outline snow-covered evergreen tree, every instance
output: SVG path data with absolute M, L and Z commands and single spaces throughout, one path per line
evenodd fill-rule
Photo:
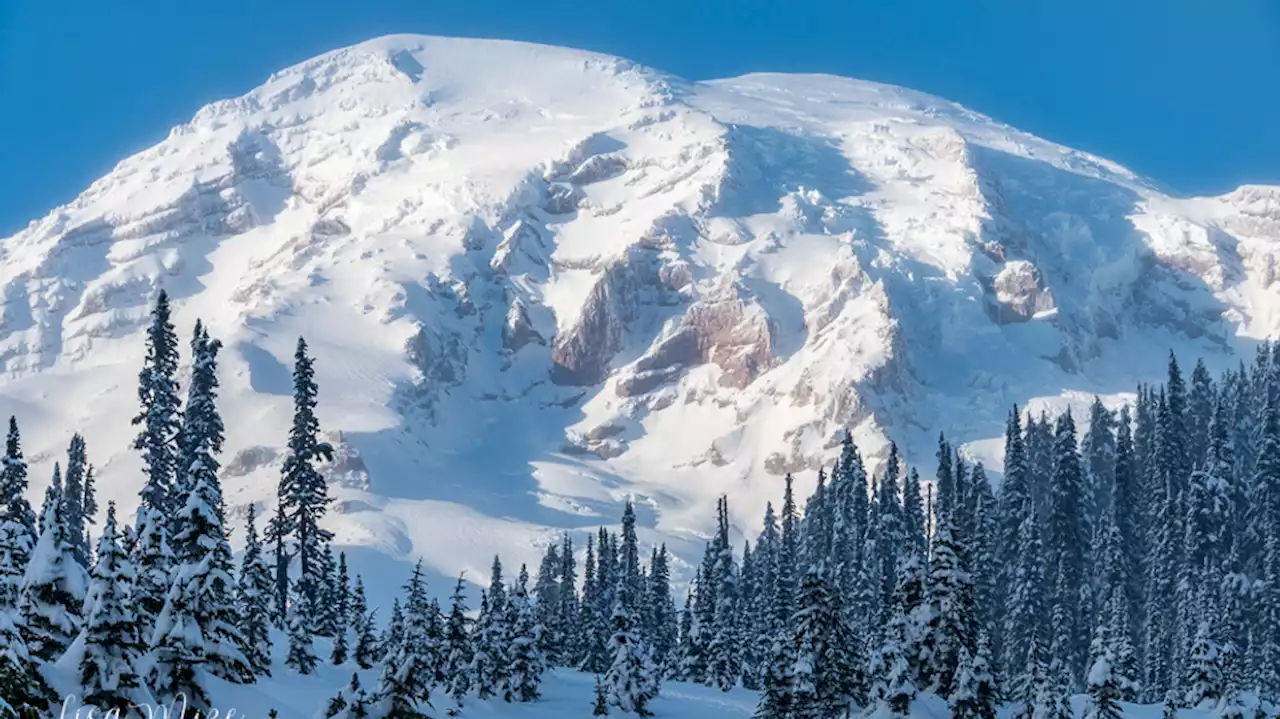
M 250 503 L 246 523 L 246 544 L 242 558 L 236 597 L 239 624 L 244 644 L 244 655 L 252 674 L 270 677 L 271 629 L 271 605 L 274 588 L 267 563 L 256 529 L 256 506 Z
M 863 673 L 866 663 L 844 610 L 842 598 L 834 589 L 825 569 L 820 562 L 810 566 L 803 578 L 797 593 L 795 613 L 791 619 L 792 639 L 796 659 L 793 675 L 794 696 L 793 711 L 799 719 L 838 716 L 866 693 L 866 680 Z
M 652 716 L 648 704 L 658 693 L 659 675 L 651 660 L 648 648 L 637 632 L 635 618 L 628 607 L 632 604 L 626 596 L 628 589 L 622 584 L 615 604 L 611 622 L 613 633 L 608 646 L 613 660 L 603 678 L 609 705 L 618 707 L 621 711 L 642 716 Z
M 577 591 L 577 573 L 573 542 L 570 534 L 564 533 L 559 554 L 561 562 L 558 572 L 560 604 L 556 620 L 562 636 L 561 656 L 555 661 L 561 666 L 575 666 L 581 655 L 581 609 Z
M 54 693 L 45 681 L 38 667 L 38 661 L 30 653 L 23 637 L 22 618 L 18 613 L 0 610 L 0 710 L 6 704 L 15 716 L 39 716 L 38 712 L 45 710 L 54 698 Z
M 87 542 L 85 509 L 84 504 L 86 479 L 89 468 L 84 437 L 77 433 L 72 436 L 68 449 L 66 472 L 63 478 L 63 490 L 61 496 L 63 518 L 67 525 L 68 538 L 72 543 L 75 557 L 82 566 L 88 568 L 90 560 L 90 546 Z
M 141 504 L 159 518 L 168 518 L 176 508 L 173 498 L 178 468 L 178 442 L 181 429 L 180 401 L 176 376 L 179 364 L 178 340 L 171 320 L 168 294 L 161 289 L 151 313 L 151 324 L 147 332 L 145 361 L 139 374 L 138 395 L 141 407 L 140 413 L 133 418 L 132 423 L 141 427 L 133 447 L 141 452 L 147 479 L 141 495 Z
M 23 455 L 18 425 L 15 417 L 10 416 L 4 456 L 0 461 L 0 611 L 17 607 L 24 573 L 37 539 L 35 515 L 25 496 L 28 485 L 27 465 Z
M 143 636 L 150 642 L 156 619 L 164 609 L 170 582 L 169 566 L 172 556 L 164 519 L 157 511 L 144 504 L 138 508 L 132 556 L 138 576 L 133 596 L 138 608 L 138 614 L 143 626 Z
M 376 611 L 368 608 L 362 577 L 357 573 L 352 592 L 349 612 L 351 619 L 354 638 L 351 653 L 354 660 L 361 669 L 370 669 L 378 662 L 379 645 L 376 633 Z
M 115 708 L 123 716 L 132 703 L 141 701 L 142 697 L 137 693 L 141 685 L 141 659 L 146 649 L 132 596 L 136 575 L 130 559 L 119 544 L 114 502 L 110 503 L 102 534 L 96 550 L 96 562 L 91 572 L 91 582 L 85 609 L 85 624 L 78 641 L 82 647 L 78 668 L 83 704 L 104 709 Z
M 192 342 L 193 357 L 192 382 L 183 426 L 180 458 L 189 465 L 179 467 L 177 491 L 169 504 L 178 511 L 169 519 L 176 532 L 172 537 L 175 583 L 186 582 L 181 599 L 182 620 L 174 620 L 172 630 L 185 633 L 182 637 L 156 638 L 157 643 L 190 642 L 190 632 L 199 632 L 204 645 L 200 652 L 204 670 L 225 680 L 240 683 L 252 681 L 254 672 L 249 662 L 235 602 L 237 585 L 234 578 L 233 557 L 224 525 L 223 499 L 216 456 L 223 444 L 222 422 L 216 406 L 216 357 L 222 343 L 210 338 L 199 324 Z
M 1058 417 L 1054 431 L 1054 465 L 1049 513 L 1046 517 L 1045 547 L 1046 555 L 1046 582 L 1051 598 L 1050 610 L 1055 619 L 1057 630 L 1055 642 L 1063 668 L 1070 677 L 1082 676 L 1087 658 L 1088 625 L 1086 608 L 1082 604 L 1081 590 L 1086 586 L 1085 568 L 1090 554 L 1090 531 L 1086 511 L 1084 478 L 1076 443 L 1076 430 L 1070 411 Z
M 512 698 L 520 702 L 529 702 L 538 699 L 541 695 L 539 688 L 546 665 L 545 659 L 539 648 L 539 640 L 542 630 L 538 620 L 537 613 L 528 595 L 526 569 L 522 566 L 518 581 L 513 589 L 509 602 L 509 614 L 514 620 L 511 625 L 508 652 L 510 664 L 510 682 Z
M 310 581 L 305 576 L 296 584 L 296 592 L 288 609 L 286 621 L 286 629 L 288 640 L 288 648 L 285 664 L 300 674 L 313 674 L 318 664 L 318 659 L 315 652 L 313 639 L 314 633 L 313 624 L 315 615 L 310 598 L 315 595 L 315 590 L 309 587 Z
M 373 707 L 371 706 L 373 702 L 360 684 L 358 673 L 353 673 L 351 680 L 346 689 L 330 700 L 325 712 L 325 719 L 367 719 L 372 715 Z
M 42 518 L 43 528 L 25 571 L 21 592 L 21 606 L 26 643 L 32 655 L 39 660 L 52 661 L 63 655 L 80 630 L 83 622 L 83 604 L 87 594 L 88 574 L 75 558 L 74 546 L 63 518 L 61 504 L 56 497 L 47 503 Z
M 321 606 L 320 594 L 328 582 L 322 558 L 325 547 L 333 536 L 319 525 L 330 503 L 325 479 L 315 467 L 316 462 L 333 459 L 333 447 L 319 439 L 320 427 L 315 413 L 318 390 L 314 377 L 314 360 L 309 356 L 306 341 L 300 338 L 297 344 L 293 374 L 294 394 L 294 415 L 278 488 L 280 511 L 278 525 L 272 528 L 273 533 L 294 539 L 292 557 L 297 559 L 299 580 L 296 592 L 306 593 L 309 607 L 313 612 Z
M 999 695 L 987 655 L 989 651 L 985 641 L 976 642 L 977 649 L 972 653 L 966 648 L 961 649 L 958 667 L 949 701 L 953 719 L 994 719 L 999 699 Z
M 944 697 L 950 697 L 956 685 L 955 677 L 963 663 L 961 658 L 966 655 L 972 658 L 977 648 L 975 644 L 979 630 L 974 604 L 974 590 L 971 576 L 968 571 L 968 553 L 962 538 L 956 535 L 954 515 L 944 514 L 939 520 L 932 546 L 928 586 L 928 614 L 922 644 L 928 649 L 928 661 L 923 662 L 920 671 L 921 682 L 929 682 L 929 689 Z
M 510 631 L 507 625 L 507 598 L 500 559 L 496 555 L 492 567 L 490 586 L 482 597 L 481 608 L 475 624 L 473 643 L 474 656 L 470 672 L 478 695 L 482 700 L 494 695 L 505 696 L 509 690 L 510 668 L 508 651 Z
M 349 572 L 346 560 L 346 555 L 343 551 L 339 556 L 337 572 L 331 591 L 332 605 L 332 613 L 334 625 L 331 661 L 334 665 L 341 665 L 347 662 L 350 655 L 353 628 L 357 626 L 351 615 L 351 598 Z
M 467 614 L 464 578 L 459 576 L 451 598 L 450 609 L 445 625 L 444 642 L 442 650 L 445 681 L 444 691 L 459 706 L 472 687 L 472 663 L 475 658 L 469 629 L 471 621 Z

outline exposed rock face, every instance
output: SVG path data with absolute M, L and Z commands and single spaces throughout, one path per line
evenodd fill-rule
M 545 341 L 533 326 L 529 317 L 527 307 L 519 298 L 514 298 L 509 307 L 503 329 L 503 347 L 512 352 L 516 352 L 532 342 L 545 345 Z
M 573 385 L 592 385 L 602 382 L 607 375 L 613 356 L 623 348 L 629 321 L 636 317 L 641 294 L 647 283 L 648 275 L 636 266 L 648 258 L 638 257 L 643 253 L 637 252 L 622 261 L 611 263 L 594 283 L 585 301 L 575 324 L 557 336 L 552 353 L 552 380 L 558 384 Z
M 615 389 L 620 396 L 630 397 L 645 393 L 677 376 L 681 369 L 712 362 L 721 372 L 718 382 L 722 387 L 743 389 L 771 366 L 773 359 L 772 337 L 768 318 L 759 306 L 737 297 L 735 287 L 689 306 L 674 331 L 656 344 L 630 368 L 630 372 L 620 380 Z
M 1038 313 L 1054 309 L 1056 306 L 1051 293 L 1045 285 L 1041 274 L 1031 262 L 1020 260 L 1014 260 L 1006 263 L 1002 269 L 992 282 L 994 292 L 992 314 L 997 323 L 1025 322 Z

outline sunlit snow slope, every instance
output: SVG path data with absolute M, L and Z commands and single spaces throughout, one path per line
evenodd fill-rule
M 1280 188 L 1246 187 L 1218 198 L 1177 199 L 1111 162 L 1038 139 L 946 101 L 909 90 L 830 76 L 759 75 L 695 84 L 611 56 L 509 42 L 394 36 L 340 50 L 285 70 L 243 97 L 211 104 L 158 145 L 125 160 L 78 198 L 0 244 L 0 413 L 20 416 L 38 495 L 73 430 L 85 433 L 107 497 L 133 507 L 142 475 L 129 445 L 147 309 L 159 287 L 174 295 L 183 339 L 199 317 L 223 340 L 221 405 L 227 421 L 226 497 L 234 512 L 271 500 L 288 423 L 292 344 L 304 334 L 317 355 L 323 426 L 342 442 L 344 457 L 333 470 L 338 542 L 394 560 L 422 555 L 437 571 L 482 576 L 491 552 L 530 562 L 553 531 L 615 522 L 623 495 L 639 497 L 649 534 L 693 558 L 716 495 L 727 491 L 738 527 L 750 532 L 787 470 L 809 483 L 847 425 L 874 462 L 890 438 L 909 445 L 909 457 L 928 464 L 939 428 L 997 465 L 1002 421 L 1009 404 L 1074 404 L 1097 392 L 1113 398 L 1159 373 L 1169 348 L 1224 364 L 1280 329 L 1280 289 L 1275 285 L 1280 225 Z

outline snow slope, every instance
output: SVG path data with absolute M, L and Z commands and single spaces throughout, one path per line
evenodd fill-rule
M 1096 392 L 1119 402 L 1137 381 L 1159 375 L 1168 349 L 1223 365 L 1280 329 L 1276 240 L 1280 238 L 1280 188 L 1246 187 L 1217 198 L 1176 198 L 1111 162 L 1037 138 L 946 101 L 906 89 L 837 77 L 764 74 L 695 84 L 614 57 L 512 42 L 393 35 L 336 51 L 285 70 L 244 96 L 211 104 L 155 146 L 129 158 L 70 203 L 0 244 L 0 413 L 20 416 L 37 496 L 73 430 L 85 433 L 107 498 L 132 508 L 141 479 L 138 459 L 128 448 L 148 303 L 162 286 L 174 296 L 183 337 L 198 316 L 223 340 L 221 406 L 227 421 L 226 495 L 233 512 L 270 501 L 288 424 L 292 344 L 304 333 L 317 356 L 321 422 L 341 442 L 344 458 L 332 471 L 338 503 L 330 525 L 368 573 L 399 585 L 407 559 L 421 555 L 440 574 L 482 577 L 492 552 L 531 563 L 554 532 L 616 522 L 623 495 L 641 498 L 642 541 L 666 540 L 685 560 L 697 556 L 714 497 L 727 491 L 734 522 L 750 533 L 788 470 L 809 484 L 847 425 L 874 462 L 892 438 L 929 469 L 939 428 L 998 470 L 1003 417 L 1010 403 L 1075 407 Z

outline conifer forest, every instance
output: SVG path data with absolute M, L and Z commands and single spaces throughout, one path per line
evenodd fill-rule
M 10 418 L 0 477 L 0 716 L 55 716 L 65 697 L 48 680 L 55 668 L 76 678 L 80 703 L 117 716 L 141 715 L 138 707 L 182 696 L 197 716 L 217 704 L 210 682 L 255 683 L 281 672 L 312 674 L 324 663 L 350 669 L 351 680 L 320 706 L 320 716 L 358 719 L 464 716 L 479 702 L 536 703 L 551 668 L 577 669 L 594 677 L 594 698 L 578 715 L 650 716 L 665 683 L 681 682 L 757 692 L 756 719 L 910 716 L 923 696 L 937 697 L 956 719 L 1071 719 L 1116 719 L 1132 704 L 1163 705 L 1166 718 L 1188 707 L 1235 719 L 1273 716 L 1280 697 L 1280 345 L 1262 344 L 1253 362 L 1215 376 L 1200 362 L 1187 374 L 1171 354 L 1163 381 L 1137 387 L 1135 403 L 1116 409 L 1095 400 L 1086 417 L 1008 411 L 1003 472 L 997 483 L 940 435 L 931 466 L 908 467 L 896 445 L 873 473 L 849 437 L 808 497 L 796 497 L 789 475 L 764 515 L 758 536 L 737 547 L 724 497 L 701 562 L 684 582 L 665 546 L 641 548 L 630 501 L 616 532 L 603 528 L 579 547 L 568 534 L 548 547 L 539 567 L 505 566 L 498 556 L 474 607 L 463 576 L 443 604 L 428 587 L 420 562 L 390 607 L 370 606 L 359 566 L 351 566 L 324 526 L 331 499 L 320 467 L 333 456 L 316 416 L 319 397 L 311 350 L 299 339 L 293 364 L 293 415 L 274 508 L 260 516 L 250 505 L 240 553 L 233 553 L 219 475 L 225 429 L 217 406 L 219 341 L 197 322 L 184 351 L 162 292 L 152 308 L 133 424 L 146 478 L 133 522 L 113 503 L 98 507 L 91 449 L 74 429 L 38 511 L 29 501 L 19 417 Z

